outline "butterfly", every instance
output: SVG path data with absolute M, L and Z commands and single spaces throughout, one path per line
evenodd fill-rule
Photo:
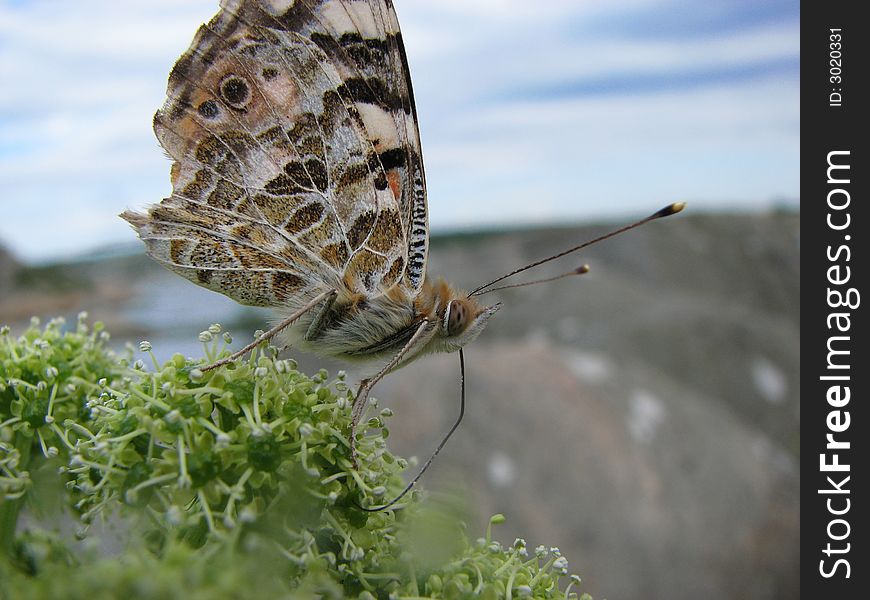
M 191 45 L 170 72 L 166 102 L 153 118 L 156 137 L 171 159 L 172 194 L 143 214 L 127 211 L 122 214 L 144 242 L 148 254 L 165 267 L 202 286 L 245 304 L 273 308 L 282 321 L 236 355 L 207 367 L 216 367 L 280 333 L 284 342 L 300 350 L 357 364 L 364 375 L 354 403 L 350 444 L 355 453 L 356 430 L 370 390 L 384 375 L 428 353 L 458 351 L 477 338 L 501 304 L 483 305 L 475 297 L 502 277 L 468 294 L 426 273 L 429 238 L 426 186 L 418 124 L 406 54 L 395 10 L 390 0 L 223 0 L 217 16 L 199 29 Z

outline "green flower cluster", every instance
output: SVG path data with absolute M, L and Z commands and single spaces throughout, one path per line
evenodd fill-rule
M 494 517 L 484 539 L 469 540 L 457 515 L 413 495 L 389 510 L 371 513 L 359 508 L 381 504 L 401 489 L 406 461 L 391 454 L 386 445 L 388 412 L 371 400 L 365 415 L 370 432 L 358 438 L 358 467 L 351 462 L 349 436 L 353 395 L 341 373 L 333 380 L 323 370 L 310 377 L 297 371 L 295 361 L 278 359 L 275 348 L 260 348 L 249 357 L 203 373 L 202 366 L 225 354 L 231 337 L 216 324 L 200 334 L 206 359 L 195 361 L 178 354 L 160 365 L 147 341 L 140 344 L 148 369 L 132 347 L 119 356 L 106 348 L 109 337 L 99 322 L 89 327 L 83 314 L 72 328 L 57 318 L 41 329 L 37 320 L 17 339 L 4 327 L 0 336 L 0 597 L 29 597 L 136 598 L 384 597 L 574 597 L 569 588 L 580 579 L 568 576 L 567 562 L 555 549 L 529 554 L 522 539 L 507 548 L 492 539 L 490 527 L 504 518 Z M 127 541 L 121 557 L 109 560 L 79 543 L 34 527 L 20 532 L 19 514 L 25 503 L 37 507 L 45 494 L 64 488 L 65 506 L 74 513 L 80 539 L 98 537 L 103 522 L 121 523 Z M 49 472 L 58 486 L 41 485 Z

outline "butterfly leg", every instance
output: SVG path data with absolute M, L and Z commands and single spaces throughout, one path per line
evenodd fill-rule
M 368 512 L 376 512 L 387 509 L 401 500 L 418 482 L 429 467 L 434 461 L 447 442 L 458 427 L 463 419 L 465 412 L 466 399 L 465 388 L 465 366 L 463 349 L 459 348 L 460 372 L 460 409 L 457 419 L 419 471 L 400 493 L 388 502 L 379 506 L 365 507 L 357 505 L 361 510 Z
M 370 391 L 383 377 L 397 366 L 421 340 L 429 327 L 429 319 L 423 319 L 409 340 L 387 364 L 374 376 L 361 382 L 352 406 L 352 417 L 350 437 L 350 443 L 353 466 L 358 469 L 358 457 L 356 447 L 356 436 L 359 423 L 364 413 Z
M 304 336 L 305 341 L 311 341 L 319 338 L 329 323 L 329 316 L 338 294 L 336 290 L 332 290 L 331 294 L 327 298 L 318 311 L 308 328 Z
M 337 292 L 333 289 L 322 293 L 318 295 L 303 307 L 282 321 L 277 325 L 264 333 L 240 350 L 227 357 L 201 368 L 202 371 L 212 370 L 236 360 L 255 348 L 260 344 L 271 339 L 277 334 L 327 298 L 333 298 Z

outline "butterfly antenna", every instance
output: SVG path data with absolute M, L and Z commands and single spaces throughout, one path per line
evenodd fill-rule
M 589 264 L 583 264 L 583 265 L 561 275 L 514 284 L 512 284 L 486 289 L 477 293 L 477 295 L 482 295 L 488 293 L 502 290 L 529 286 L 543 283 L 547 283 L 570 277 L 587 273 L 590 269 Z
M 668 205 L 655 213 L 643 219 L 610 232 L 556 254 L 537 261 L 522 267 L 495 279 L 479 287 L 470 293 L 468 297 L 483 294 L 486 289 L 493 285 L 520 273 L 575 252 L 594 244 L 603 241 L 640 226 L 648 222 L 675 214 L 681 211 L 685 206 L 685 202 L 680 202 Z M 570 275 L 566 274 L 557 278 Z
M 461 389 L 460 400 L 460 411 L 457 419 L 417 474 L 396 497 L 384 505 L 366 508 L 358 505 L 361 510 L 368 512 L 378 512 L 389 508 L 401 500 L 416 484 L 432 463 L 459 425 L 464 417 L 465 407 L 465 366 L 463 349 L 459 348 L 460 372 Z

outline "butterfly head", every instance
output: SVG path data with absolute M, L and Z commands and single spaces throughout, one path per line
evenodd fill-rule
M 472 298 L 458 296 L 447 301 L 443 314 L 439 315 L 439 326 L 438 333 L 444 345 L 448 351 L 455 351 L 476 339 L 484 329 L 489 319 L 501 306 L 501 302 L 490 306 L 482 306 Z
M 491 306 L 481 306 L 471 298 L 455 298 L 448 303 L 441 321 L 441 335 L 449 340 L 459 348 L 476 339 L 485 326 L 490 317 L 496 313 L 501 306 L 500 302 Z

